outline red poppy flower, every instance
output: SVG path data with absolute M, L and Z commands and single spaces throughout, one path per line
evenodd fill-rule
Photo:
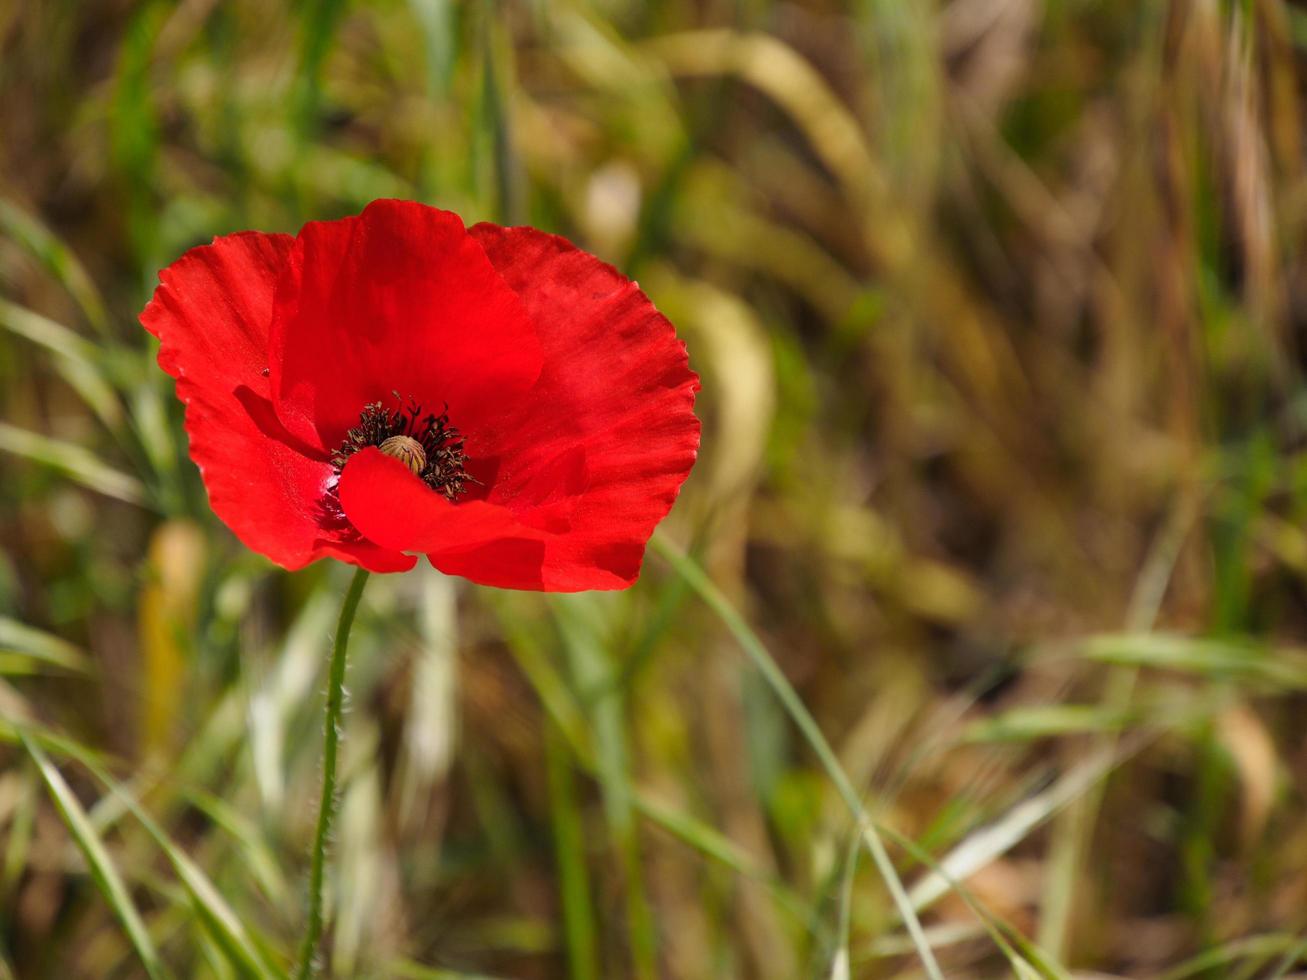
M 411 202 L 377 200 L 356 217 L 307 224 L 296 237 L 247 231 L 191 250 L 159 274 L 161 282 L 140 320 L 161 342 L 159 360 L 185 405 L 191 456 L 200 469 L 214 510 L 245 544 L 291 570 L 328 555 L 376 571 L 407 571 L 422 552 L 442 571 L 493 586 L 556 591 L 627 587 L 637 578 L 646 541 L 670 508 L 696 457 L 700 430 L 692 407 L 699 382 L 672 327 L 633 282 L 564 239 L 532 229 L 479 224 L 467 230 L 457 215 Z

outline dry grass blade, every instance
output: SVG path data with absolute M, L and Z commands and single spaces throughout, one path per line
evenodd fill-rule
M 673 75 L 736 75 L 763 91 L 781 105 L 810 140 L 814 150 L 843 185 L 851 200 L 862 206 L 881 197 L 884 184 L 878 164 L 856 119 L 811 64 L 780 40 L 764 34 L 743 34 L 721 28 L 667 35 L 647 42 L 643 48 L 663 63 Z
M 1142 746 L 1142 741 L 1137 739 L 1125 747 L 1098 751 L 1078 764 L 1047 789 L 1015 806 L 1004 817 L 973 833 L 955 847 L 939 863 L 940 871 L 928 873 L 912 887 L 909 896 L 913 908 L 922 911 L 951 890 L 950 880 L 962 881 L 1023 841 L 1031 831 L 1088 790 Z

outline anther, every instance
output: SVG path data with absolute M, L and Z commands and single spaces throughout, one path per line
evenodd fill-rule
M 340 446 L 332 455 L 332 462 L 339 472 L 353 454 L 370 447 L 377 447 L 385 454 L 399 460 L 433 490 L 454 501 L 465 492 L 468 483 L 478 483 L 465 469 L 467 459 L 462 434 L 450 424 L 446 412 L 423 416 L 420 404 L 410 398 L 407 403 L 397 394 L 398 409 L 387 409 L 380 401 L 367 404 L 360 410 L 359 424 L 349 430 Z

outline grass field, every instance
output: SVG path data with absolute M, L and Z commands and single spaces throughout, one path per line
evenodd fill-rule
M 445 0 L 0 0 L 0 979 L 286 977 L 299 942 L 319 780 L 325 664 L 349 569 L 327 561 L 290 575 L 243 548 L 209 510 L 153 340 L 135 322 L 162 268 L 188 247 L 241 228 L 286 231 L 393 196 L 564 234 L 636 278 L 685 338 L 702 381 L 702 455 L 631 591 L 556 597 L 482 589 L 427 568 L 371 581 L 354 630 L 324 963 L 333 977 L 430 978 L 1256 978 L 1307 976 L 1307 124 L 1307 8 L 1280 0 L 832 0 L 468 2 Z

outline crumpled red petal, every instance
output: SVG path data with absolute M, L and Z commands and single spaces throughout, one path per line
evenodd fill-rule
M 364 540 L 346 520 L 324 502 L 326 488 L 337 476 L 325 458 L 307 457 L 279 427 L 272 409 L 270 383 L 263 373 L 268 364 L 268 344 L 275 285 L 295 239 L 250 232 L 218 238 L 212 244 L 192 249 L 159 274 L 161 283 L 140 318 L 143 326 L 160 340 L 159 365 L 176 380 L 177 395 L 185 404 L 191 457 L 200 469 L 214 512 L 252 549 L 291 570 L 328 555 L 380 572 L 408 570 L 415 559 Z
M 369 539 L 390 548 L 414 551 L 458 550 L 503 537 L 542 538 L 545 532 L 523 525 L 509 508 L 477 500 L 454 503 L 432 490 L 398 460 L 385 455 L 375 448 L 368 448 L 351 456 L 340 476 L 338 491 L 342 507 L 354 525 Z
M 370 538 L 395 549 L 425 551 L 436 568 L 491 586 L 554 591 L 625 588 L 637 579 L 648 537 L 670 508 L 697 455 L 700 425 L 692 410 L 698 382 L 674 329 L 637 287 L 611 267 L 561 238 L 527 228 L 505 228 L 482 224 L 470 230 L 507 284 L 519 295 L 536 324 L 545 361 L 535 385 L 521 399 L 500 406 L 500 414 L 467 433 L 474 472 L 488 474 L 485 498 L 451 503 L 426 488 L 401 465 L 378 454 L 359 454 L 348 463 L 340 483 L 341 504 L 352 522 Z
M 395 392 L 437 412 L 447 403 L 450 417 L 462 431 L 473 431 L 504 402 L 518 397 L 532 385 L 540 372 L 541 354 L 535 327 L 515 293 L 506 286 L 456 214 L 409 201 L 381 200 L 371 204 L 357 217 L 305 224 L 291 250 L 277 288 L 272 336 L 271 379 L 278 416 L 293 435 L 330 451 L 338 446 L 366 403 L 377 401 L 393 406 Z

